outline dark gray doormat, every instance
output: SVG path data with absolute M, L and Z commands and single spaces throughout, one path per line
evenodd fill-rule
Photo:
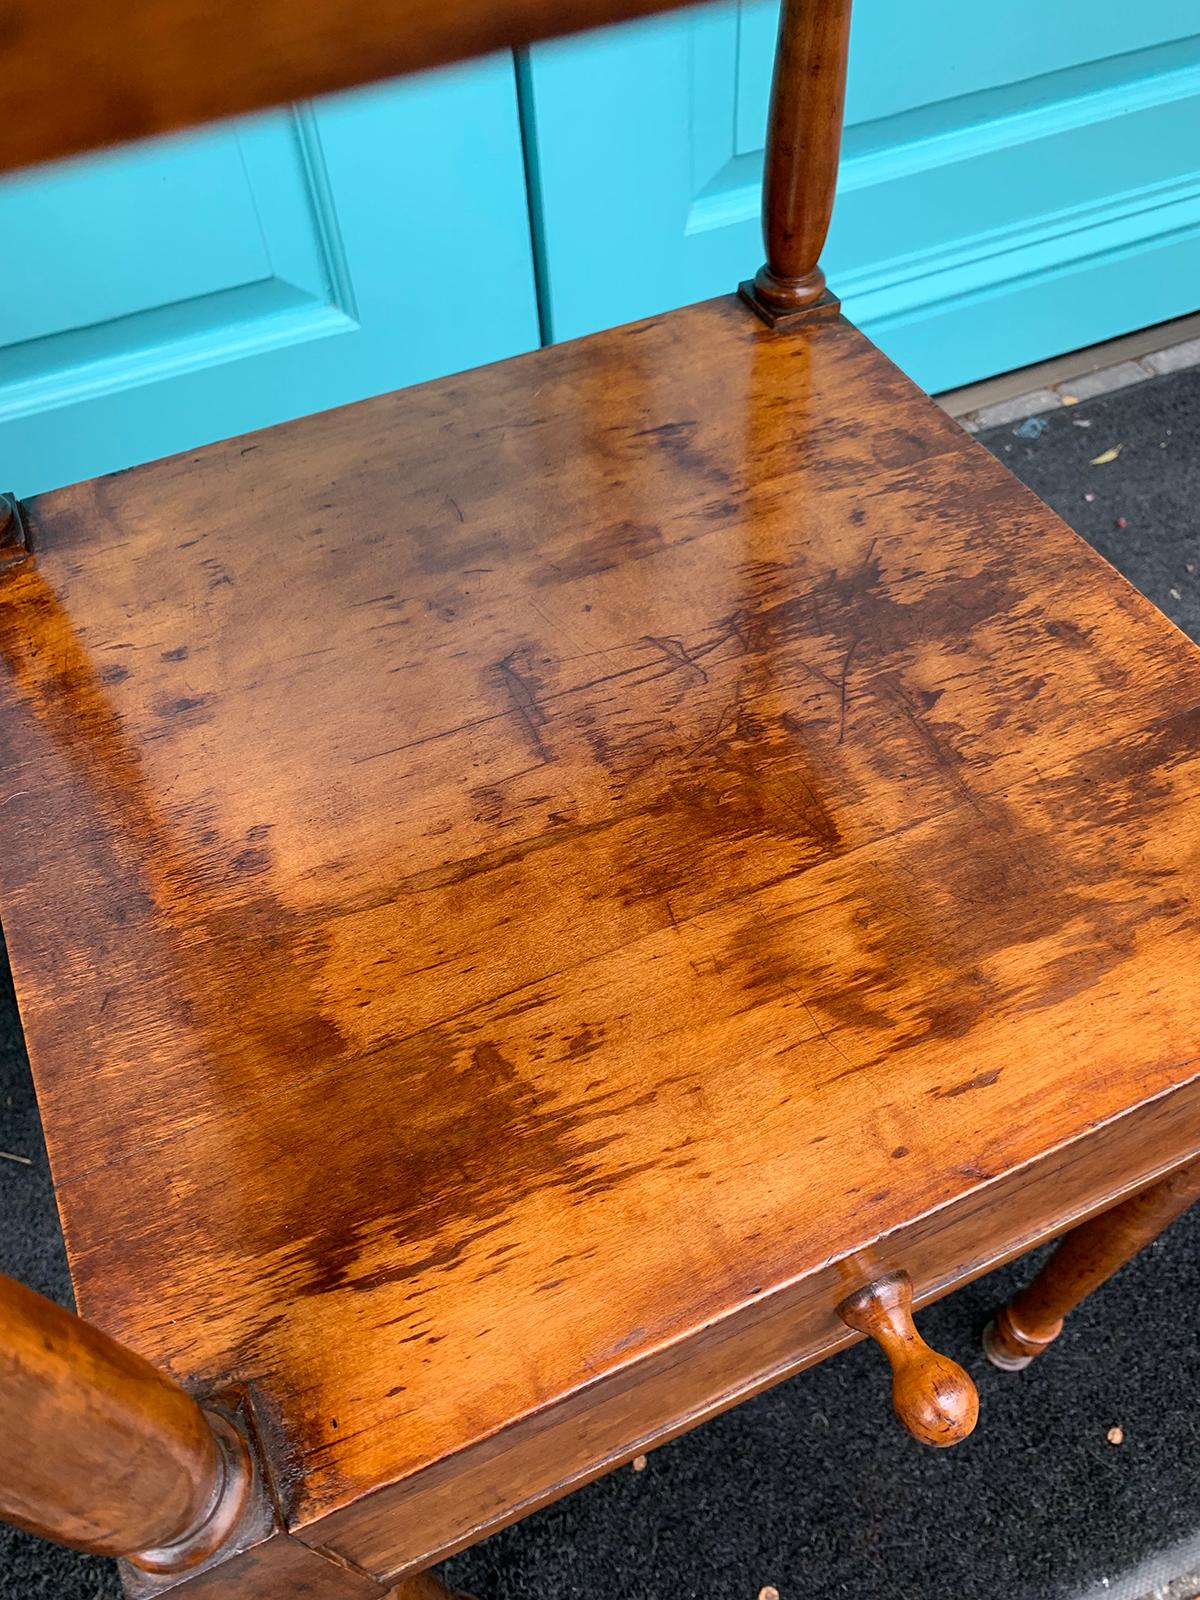
M 770 1585 L 783 1600 L 1047 1600 L 1060 1596 L 1116 1594 L 1134 1600 L 1177 1577 L 1195 1556 L 1200 1535 L 1200 1207 L 1086 1305 L 1044 1361 L 1018 1376 L 993 1372 L 979 1355 L 979 1330 L 994 1305 L 1031 1271 L 1029 1260 L 998 1272 L 923 1313 L 924 1330 L 934 1343 L 967 1363 L 979 1383 L 984 1409 L 978 1433 L 960 1448 L 939 1454 L 912 1443 L 890 1419 L 885 1369 L 874 1349 L 851 1350 L 651 1455 L 640 1472 L 627 1467 L 457 1558 L 448 1572 L 484 1600 L 753 1600 Z M 1188 370 L 983 436 L 986 444 L 1177 621 L 1200 638 L 1200 372 Z M 11 997 L 0 1005 L 0 1150 L 32 1157 L 32 1165 L 0 1159 L 0 1268 L 63 1298 L 67 1288 L 56 1217 Z M 7 1600 L 107 1600 L 118 1592 L 110 1566 L 0 1531 L 0 1594 Z M 1172 1600 L 1200 1591 L 1182 1583 L 1171 1587 Z

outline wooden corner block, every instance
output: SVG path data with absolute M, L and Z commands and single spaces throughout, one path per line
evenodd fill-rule
M 0 493 L 0 573 L 20 565 L 31 555 L 30 543 L 20 504 L 16 497 L 10 494 Z
M 795 311 L 779 312 L 767 305 L 759 298 L 755 281 L 751 279 L 740 282 L 738 290 L 739 296 L 771 330 L 781 332 L 823 321 L 836 319 L 841 313 L 840 298 L 827 288 L 811 306 Z

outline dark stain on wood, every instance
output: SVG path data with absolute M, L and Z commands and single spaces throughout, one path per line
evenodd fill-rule
M 487 1494 L 437 1499 L 441 1464 L 512 1431 L 538 1461 L 531 1419 L 563 1411 L 583 1385 L 660 1362 L 657 1393 L 717 1394 L 715 1346 L 835 1261 L 928 1217 L 926 1283 L 959 1271 L 978 1232 L 978 1186 L 1041 1170 L 1045 1151 L 1085 1137 L 1191 1076 L 1200 934 L 1193 874 L 1200 668 L 1189 645 L 844 323 L 778 336 L 720 301 L 277 430 L 35 500 L 28 509 L 37 557 L 0 578 L 0 769 L 18 777 L 0 792 L 0 890 L 81 1309 L 187 1382 L 245 1382 L 292 1454 L 279 1470 L 296 1527 L 342 1518 L 347 1560 L 365 1555 L 371 1496 L 414 1495 L 409 1531 L 378 1513 L 386 1550 L 489 1516 Z M 804 1310 L 805 1349 L 830 1339 L 831 1294 Z M 564 1423 L 561 1473 L 586 1469 L 581 1427 Z M 241 511 L 225 495 L 231 465 L 245 488 Z M 1038 1216 L 1064 1203 L 1047 1177 Z M 144 596 L 132 619 L 111 596 Z

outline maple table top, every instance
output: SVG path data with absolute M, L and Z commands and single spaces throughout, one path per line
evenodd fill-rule
M 261 1414 L 290 1437 L 290 1514 L 298 1527 L 423 1468 L 1117 1115 L 1195 1077 L 1200 1044 L 1200 651 L 843 321 L 774 336 L 728 298 L 43 496 L 27 507 L 36 558 L 0 577 L 0 898 L 82 1313 L 190 1383 L 250 1382 Z

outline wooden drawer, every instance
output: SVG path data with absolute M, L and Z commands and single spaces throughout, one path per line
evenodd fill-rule
M 742 1308 L 695 1336 L 609 1374 L 499 1435 L 323 1519 L 312 1540 L 385 1580 L 438 1560 L 858 1340 L 836 1317 L 835 1307 L 847 1294 L 885 1272 L 902 1267 L 912 1275 L 918 1304 L 928 1303 L 1115 1202 L 1200 1152 L 1200 1082 L 1199 1077 L 1116 1118 L 1023 1169 L 980 1183 L 962 1197 Z M 882 1424 L 889 1406 L 889 1387 L 881 1357 L 878 1397 Z

